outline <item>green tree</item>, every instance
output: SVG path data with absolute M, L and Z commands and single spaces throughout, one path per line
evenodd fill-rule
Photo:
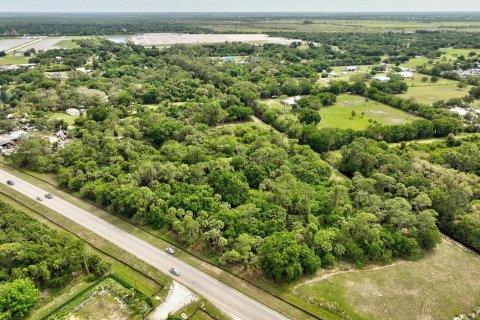
M 40 295 L 40 291 L 36 288 L 34 283 L 29 279 L 16 279 L 14 281 L 0 285 L 0 318 L 5 320 L 14 319 L 19 319 L 23 318 L 27 315 L 29 310 L 37 301 Z
M 480 99 L 480 86 L 475 86 L 477 87 L 473 87 L 469 92 L 470 95 L 476 99 Z
M 244 175 L 239 173 L 221 173 L 215 180 L 215 191 L 222 196 L 223 199 L 231 204 L 231 205 L 236 206 L 240 205 L 245 202 L 248 196 L 249 187 Z
M 266 275 L 278 282 L 286 281 L 287 282 L 292 281 L 303 274 L 313 274 L 320 266 L 320 260 L 307 246 L 297 243 L 293 234 L 284 232 L 277 232 L 265 239 L 265 242 L 260 249 L 261 253 L 261 264 Z
M 310 109 L 302 109 L 298 117 L 300 122 L 302 123 L 309 124 L 317 124 L 321 121 L 321 117 L 319 113 L 317 111 Z
M 35 170 L 42 171 L 49 171 L 49 167 L 50 161 L 48 157 L 49 153 L 48 144 L 47 140 L 43 138 L 29 138 L 20 141 L 14 153 L 12 153 L 11 157 L 15 164 L 24 167 Z

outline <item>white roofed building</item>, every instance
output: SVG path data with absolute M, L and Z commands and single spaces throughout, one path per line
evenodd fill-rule
M 281 101 L 281 104 L 286 105 L 292 106 L 296 105 L 298 101 L 301 97 L 302 96 L 293 96 L 295 97 L 290 97 Z
M 414 77 L 414 73 L 410 71 L 403 71 L 398 73 L 400 75 L 405 79 L 413 79 Z
M 375 76 L 371 79 L 377 80 L 381 82 L 386 82 L 390 80 L 391 78 L 387 76 Z

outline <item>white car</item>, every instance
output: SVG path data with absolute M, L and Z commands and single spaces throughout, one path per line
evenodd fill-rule
M 176 276 L 180 276 L 180 272 L 175 268 L 172 267 L 170 270 L 170 274 L 171 273 Z
M 165 251 L 168 253 L 173 255 L 175 253 L 175 249 L 171 247 L 168 247 Z
M 43 201 L 43 198 L 39 197 L 37 197 L 35 198 L 39 201 Z

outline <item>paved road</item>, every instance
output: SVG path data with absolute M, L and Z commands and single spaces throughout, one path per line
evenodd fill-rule
M 47 199 L 43 198 L 47 192 L 0 169 L 0 183 L 4 183 L 8 180 L 14 181 L 15 185 L 9 187 L 35 200 L 40 195 L 43 199 L 42 204 L 86 228 L 163 272 L 168 275 L 171 267 L 177 268 L 181 273 L 180 277 L 174 279 L 202 295 L 226 313 L 236 319 L 260 320 L 277 319 L 286 319 L 285 317 L 200 271 L 144 241 L 120 229 L 100 218 L 60 198 Z

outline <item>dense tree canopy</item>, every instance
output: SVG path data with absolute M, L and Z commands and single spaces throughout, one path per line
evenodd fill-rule
M 55 175 L 62 187 L 138 224 L 149 225 L 175 238 L 184 245 L 217 256 L 218 264 L 262 271 L 276 281 L 290 281 L 321 268 L 331 268 L 338 259 L 362 266 L 370 262 L 387 263 L 399 258 L 416 258 L 433 249 L 440 239 L 438 225 L 453 232 L 474 246 L 477 235 L 477 178 L 471 174 L 479 168 L 463 154 L 477 156 L 475 146 L 460 146 L 456 151 L 430 162 L 415 150 L 391 147 L 386 143 L 445 136 L 463 131 L 477 131 L 476 126 L 443 108 L 416 103 L 392 95 L 407 90 L 405 83 L 397 79 L 382 83 L 363 77 L 354 81 L 333 81 L 323 87 L 317 83 L 321 72 L 333 66 L 360 63 L 378 64 L 385 54 L 393 61 L 405 61 L 417 54 L 435 53 L 438 49 L 421 34 L 408 35 L 415 40 L 411 46 L 404 45 L 407 35 L 360 35 L 347 43 L 327 34 L 299 36 L 322 44 L 259 46 L 237 43 L 146 48 L 132 44 L 117 45 L 107 41 L 78 41 L 80 49 L 46 51 L 33 57 L 38 64 L 36 68 L 0 72 L 0 101 L 4 107 L 0 112 L 0 120 L 6 120 L 9 113 L 19 118 L 27 114 L 33 123 L 44 130 L 68 129 L 69 142 L 60 148 L 49 145 L 41 135 L 21 141 L 10 158 L 16 165 Z M 355 94 L 422 117 L 410 124 L 389 126 L 373 123 L 365 130 L 320 129 L 321 118 L 318 111 L 334 105 L 339 94 Z M 76 241 L 61 239 L 62 250 L 72 249 L 71 260 L 60 259 L 65 273 L 50 270 L 50 257 L 56 257 L 57 242 L 40 247 L 48 253 L 43 264 L 31 268 L 10 266 L 6 260 L 5 282 L 29 276 L 38 288 L 65 285 L 70 271 L 82 269 L 77 260 L 86 254 Z M 67 70 L 73 70 L 77 63 L 92 68 L 92 74 L 70 71 L 66 80 L 50 80 L 44 73 L 62 55 Z M 280 95 L 301 95 L 288 115 L 258 102 L 258 98 L 269 98 Z M 340 170 L 353 179 L 331 179 L 333 169 L 318 154 L 340 149 Z M 53 121 L 49 114 L 71 107 L 87 110 L 69 126 L 62 121 Z M 440 43 L 459 40 L 446 33 L 435 35 Z M 241 56 L 244 63 L 229 62 L 219 58 L 226 55 Z M 87 271 L 101 272 L 104 268 L 92 259 Z M 418 44 L 426 40 L 425 48 Z M 378 46 L 368 46 L 377 40 Z

